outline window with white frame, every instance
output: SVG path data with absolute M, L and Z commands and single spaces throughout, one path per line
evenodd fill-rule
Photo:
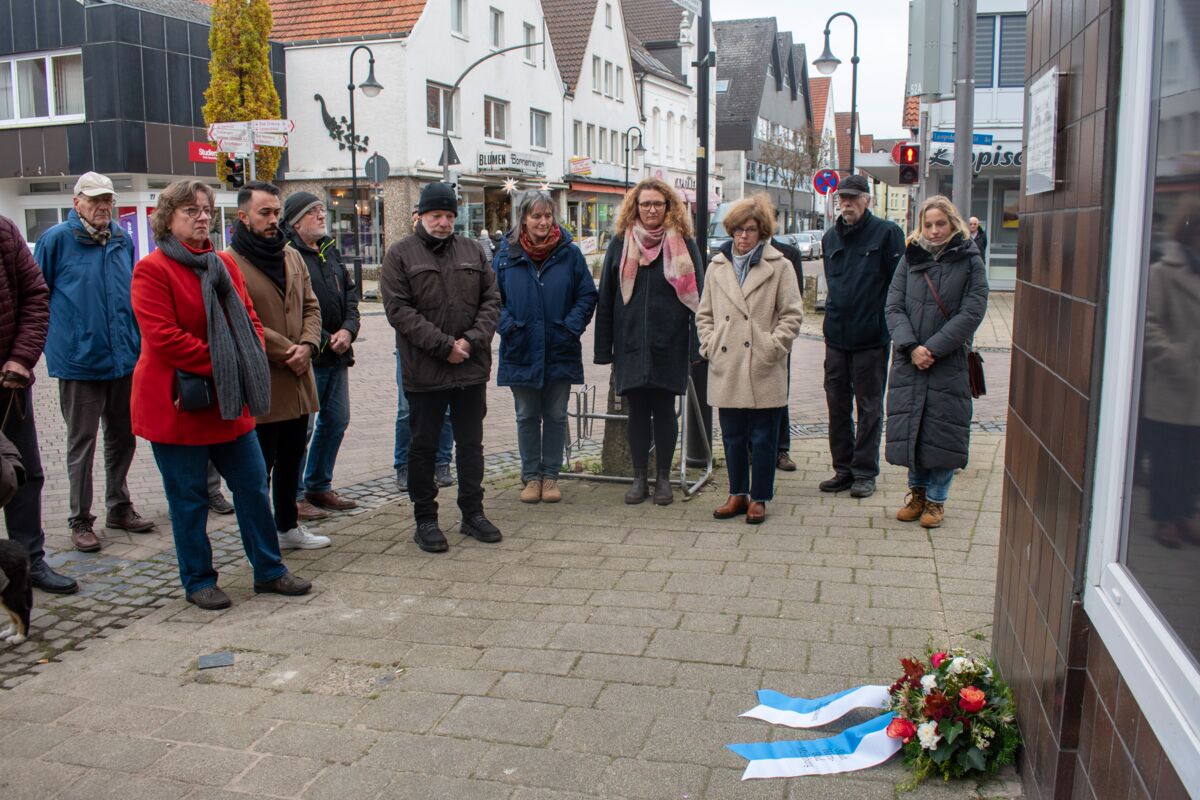
M 978 15 L 976 21 L 976 40 L 975 59 L 976 87 L 981 89 L 992 88 L 1014 88 L 1023 87 L 1026 50 L 1026 15 L 1022 14 Z
M 524 53 L 524 57 L 527 62 L 531 64 L 535 62 L 535 56 L 533 44 L 536 42 L 536 29 L 534 25 L 528 23 L 524 23 L 523 28 L 525 48 Z
M 504 25 L 504 13 L 493 7 L 490 11 L 489 17 L 490 21 L 489 36 L 490 44 L 493 49 L 501 49 L 504 45 L 504 39 L 503 35 Z
M 81 51 L 66 52 L 17 57 L 0 60 L 0 124 L 38 122 L 46 123 L 81 121 L 84 117 L 83 75 Z
M 598 145 L 597 158 L 599 162 L 604 162 L 608 160 L 608 129 L 600 126 L 598 134 Z
M 592 56 L 592 88 L 595 93 L 600 93 L 602 90 L 602 59 L 598 56 Z
M 614 66 L 612 62 L 605 61 L 604 66 L 604 95 L 611 97 L 613 96 L 613 72 Z
M 613 27 L 613 7 L 611 2 L 606 2 L 604 15 L 605 17 L 605 26 L 610 29 Z
M 675 117 L 673 112 L 668 112 L 666 117 L 665 138 L 665 155 L 668 159 L 672 157 L 674 153 L 675 123 Z
M 485 96 L 483 113 L 484 119 L 484 133 L 485 139 L 498 142 L 507 142 L 507 125 L 508 103 L 505 101 Z
M 615 70 L 615 89 L 614 91 L 616 100 L 624 102 L 624 68 L 618 65 Z
M 679 154 L 681 158 L 685 158 L 689 156 L 688 142 L 689 130 L 688 120 L 686 116 L 681 116 L 679 123 L 679 132 L 680 136 L 679 145 Z
M 766 118 L 758 117 L 757 122 L 755 137 L 763 141 L 769 141 L 771 133 L 771 124 Z
M 1121 104 L 1116 134 L 1122 146 L 1116 150 L 1115 185 L 1133 189 L 1114 194 L 1112 218 L 1129 222 L 1112 233 L 1108 293 L 1127 300 L 1107 305 L 1092 501 L 1084 607 L 1136 703 L 1188 791 L 1195 797 L 1200 790 L 1200 716 L 1200 628 L 1195 611 L 1200 595 L 1195 566 L 1200 536 L 1196 515 L 1200 500 L 1200 421 L 1194 411 L 1200 376 L 1200 352 L 1195 333 L 1200 323 L 1200 208 L 1178 165 L 1200 149 L 1200 127 L 1194 123 L 1197 82 L 1181 87 L 1164 80 L 1166 54 L 1172 52 L 1192 64 L 1200 55 L 1200 36 L 1192 0 L 1152 0 L 1126 6 L 1122 42 L 1120 97 L 1146 98 L 1140 103 Z
M 550 113 L 535 109 L 531 109 L 530 114 L 530 146 L 534 148 L 543 150 L 548 149 L 548 133 L 550 126 Z
M 573 155 L 580 156 L 584 154 L 584 130 L 582 122 L 576 120 L 573 124 Z
M 466 26 L 467 16 L 467 6 L 468 0 L 450 0 L 450 28 L 452 33 L 465 37 L 467 32 Z
M 619 149 L 619 132 L 615 130 L 610 130 L 610 161 L 614 163 L 619 163 L 621 152 Z
M 622 146 L 621 155 L 622 155 L 621 162 L 623 164 L 628 164 L 629 160 L 629 139 L 628 134 L 623 133 L 621 136 L 621 148 Z
M 595 139 L 595 124 L 588 124 L 586 127 L 586 155 L 589 159 L 593 157 L 595 153 L 594 145 Z
M 451 88 L 434 82 L 427 82 L 427 128 L 440 131 L 445 120 L 448 132 L 457 133 L 453 103 L 458 101 L 456 97 L 451 101 Z

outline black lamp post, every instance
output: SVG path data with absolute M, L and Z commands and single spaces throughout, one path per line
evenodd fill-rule
M 851 59 L 852 69 L 852 88 L 850 132 L 850 159 L 849 170 L 852 175 L 855 171 L 856 133 L 857 101 L 857 71 L 859 62 L 858 49 L 858 27 L 856 18 L 848 12 L 837 12 L 828 19 L 824 31 L 824 49 L 822 53 L 813 63 L 822 75 L 832 75 L 841 62 L 838 58 L 833 55 L 830 48 L 830 25 L 836 17 L 843 16 L 849 18 L 854 26 L 853 54 Z
M 349 103 L 350 148 L 352 161 L 351 182 L 352 206 L 352 234 L 354 238 L 354 276 L 360 300 L 362 296 L 362 261 L 359 213 L 357 205 L 357 151 L 358 145 L 355 130 L 355 108 L 354 57 L 359 50 L 366 50 L 369 58 L 369 72 L 367 78 L 359 87 L 367 98 L 375 97 L 384 89 L 374 76 L 375 59 L 371 50 L 367 45 L 360 45 L 351 50 L 349 68 L 350 72 L 348 85 Z
M 642 156 L 647 151 L 643 144 L 644 132 L 636 125 L 629 127 L 625 132 L 624 136 L 625 140 L 624 154 L 625 162 L 625 185 L 627 190 L 630 185 L 630 136 L 632 132 L 636 131 L 638 136 L 637 140 L 637 144 L 632 151 L 635 156 Z

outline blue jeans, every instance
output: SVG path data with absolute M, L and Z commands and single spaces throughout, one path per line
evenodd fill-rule
M 721 408 L 719 414 L 731 495 L 748 495 L 753 502 L 767 502 L 773 499 L 775 474 L 778 455 L 779 420 L 784 408 L 753 409 Z
M 571 385 L 569 381 L 547 382 L 543 388 L 512 386 L 517 422 L 518 443 L 521 460 L 521 477 L 523 482 L 543 478 L 557 479 L 561 470 L 568 432 L 567 407 Z
M 952 469 L 927 469 L 910 467 L 908 474 L 908 484 L 910 488 L 925 488 L 927 500 L 938 503 L 944 503 L 948 496 L 949 489 L 955 474 L 956 470 Z
M 172 529 L 182 584 L 188 594 L 216 585 L 218 576 L 212 565 L 212 549 L 206 530 L 208 511 L 207 467 L 210 460 L 224 478 L 231 492 L 245 552 L 251 564 L 255 582 L 270 582 L 288 572 L 281 557 L 267 481 L 266 467 L 256 433 L 252 431 L 232 441 L 213 445 L 175 445 L 152 443 L 152 449 L 162 477 L 172 523 Z
M 412 437 L 410 421 L 410 406 L 404 390 L 400 354 L 396 350 L 396 372 L 395 377 L 398 393 L 398 405 L 395 426 L 394 469 L 399 470 L 407 467 Z M 435 456 L 435 465 L 451 464 L 454 439 L 449 408 L 447 408 Z
M 348 366 L 314 368 L 314 373 L 320 411 L 309 417 L 308 430 L 309 445 L 306 459 L 301 460 L 302 479 L 298 484 L 298 496 L 301 490 L 316 493 L 326 492 L 332 489 L 332 477 L 335 464 L 350 418 Z

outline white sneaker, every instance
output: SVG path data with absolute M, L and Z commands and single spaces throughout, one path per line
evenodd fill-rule
M 300 525 L 288 531 L 278 533 L 279 544 L 281 549 L 320 549 L 331 546 L 331 539 L 327 536 L 312 534 L 304 525 Z

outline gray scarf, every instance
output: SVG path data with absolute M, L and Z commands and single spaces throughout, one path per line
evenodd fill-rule
M 766 242 L 761 242 L 754 248 L 743 255 L 738 255 L 735 250 L 731 250 L 731 254 L 735 273 L 739 283 L 739 285 L 743 284 L 749 268 L 760 256 L 764 248 Z
M 270 412 L 271 400 L 269 364 L 263 347 L 240 295 L 233 288 L 232 279 L 222 259 L 211 249 L 201 253 L 193 253 L 171 234 L 157 242 L 165 255 L 195 272 L 200 277 L 207 322 L 208 342 L 220 412 L 223 419 L 234 420 L 240 418 L 244 406 L 248 405 L 252 416 L 261 416 Z

